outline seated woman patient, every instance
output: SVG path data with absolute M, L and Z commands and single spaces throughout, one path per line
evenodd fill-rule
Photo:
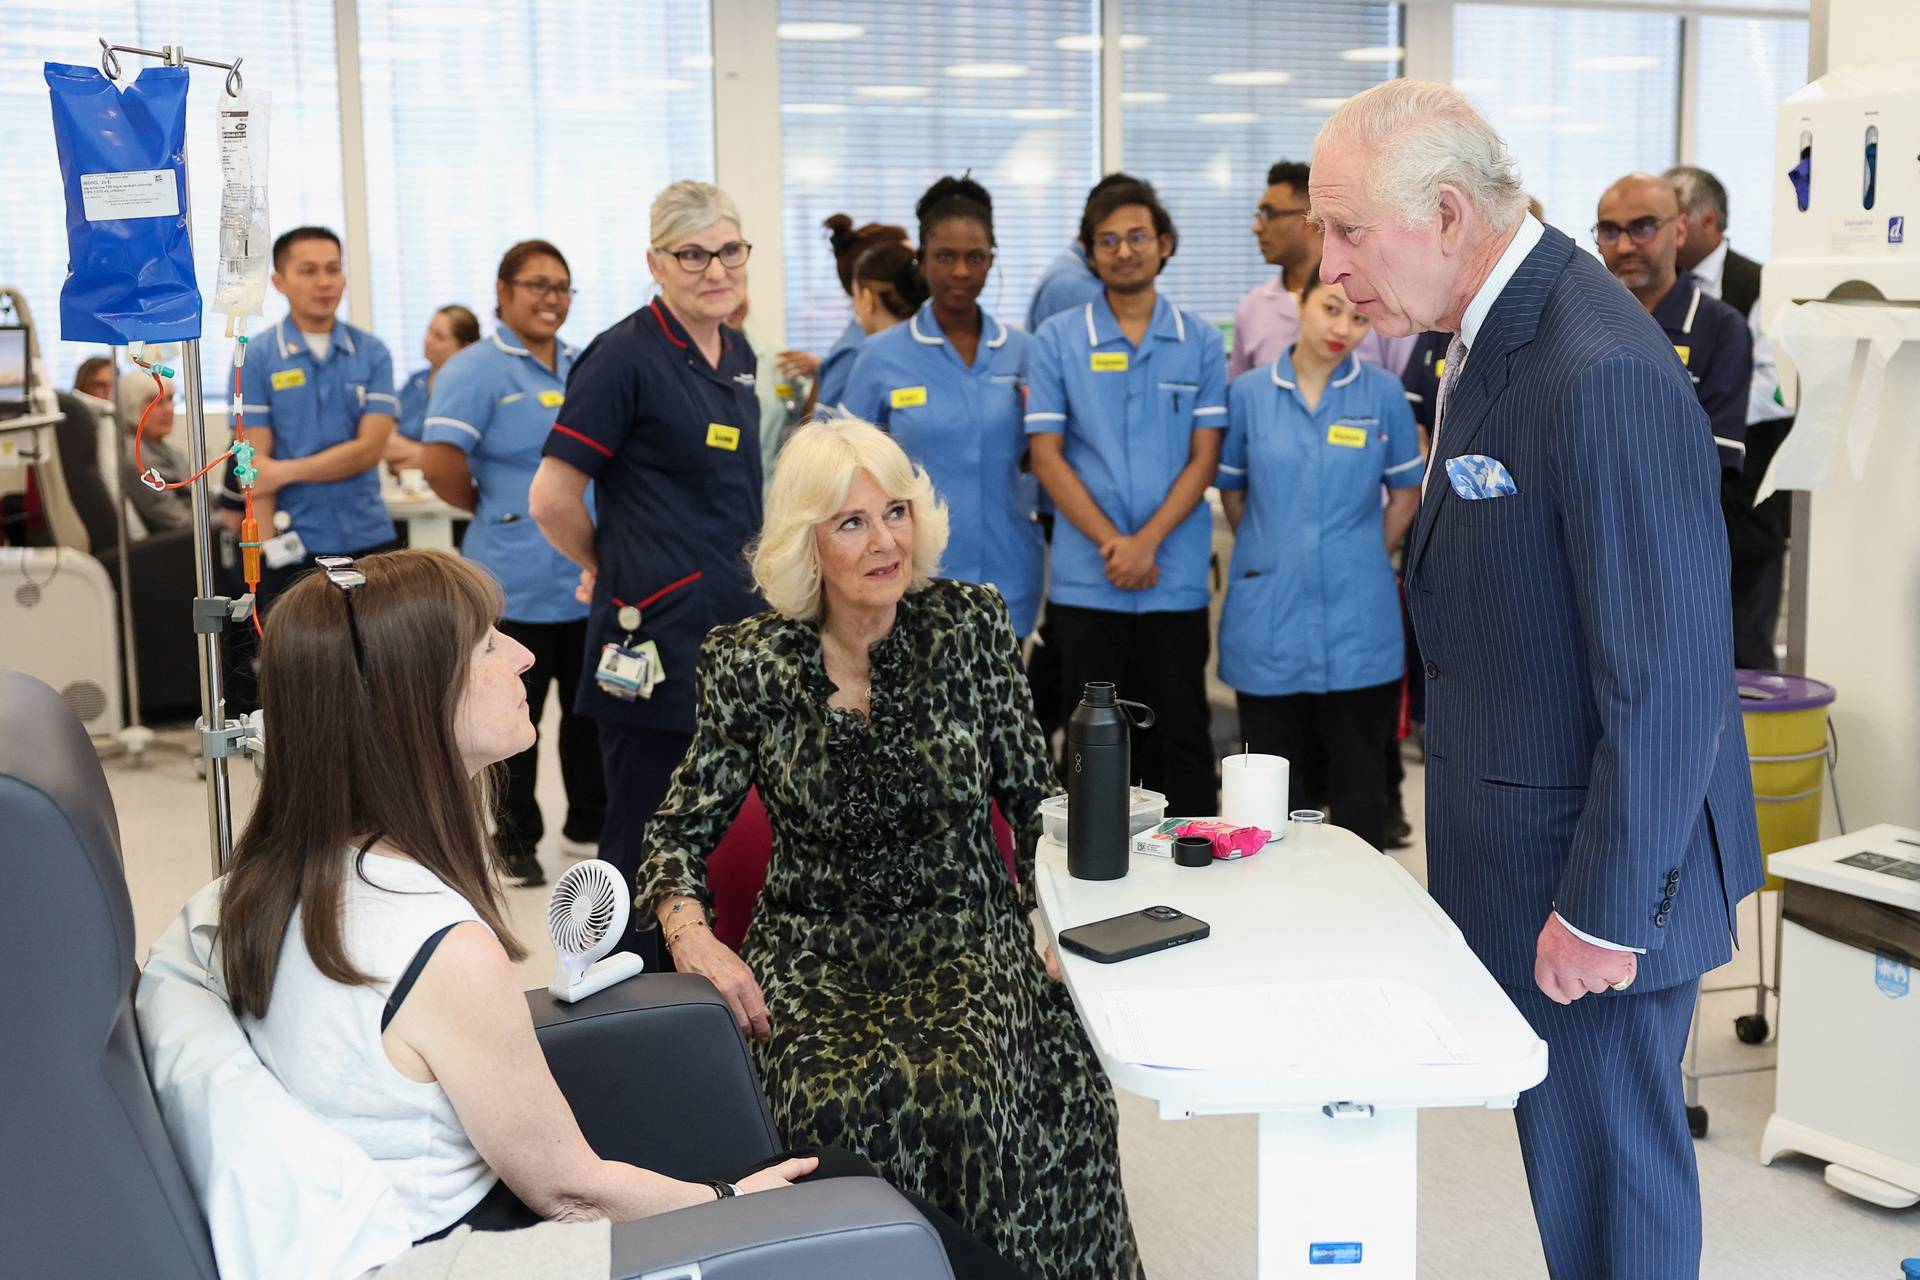
M 1062 986 L 1048 978 L 1029 926 L 1039 803 L 1054 787 L 1005 602 L 993 588 L 932 578 L 947 539 L 947 516 L 928 479 L 884 432 L 844 417 L 802 427 L 780 454 L 752 567 L 772 611 L 712 631 L 699 653 L 696 737 L 645 837 L 638 904 L 658 917 L 677 969 L 710 977 L 754 1039 L 776 1122 L 791 1141 L 843 1145 L 873 1161 L 895 1184 L 924 1196 L 1005 1255 L 1050 1280 L 1122 1280 L 1142 1274 L 1118 1174 L 1116 1102 Z M 756 786 L 774 831 L 768 874 L 740 955 L 711 933 L 705 860 Z M 1017 881 L 1009 876 L 989 824 L 994 800 L 1017 834 Z
M 277 604 L 261 650 L 267 760 L 254 812 L 236 848 L 221 898 L 222 965 L 232 1004 L 261 1058 L 291 1093 L 358 1143 L 391 1179 L 421 1240 L 464 1225 L 501 1230 L 547 1220 L 632 1219 L 732 1195 L 783 1188 L 799 1178 L 872 1173 L 846 1151 L 790 1152 L 753 1171 L 715 1172 L 716 1182 L 687 1182 L 595 1155 L 543 1058 L 512 964 L 526 954 L 509 930 L 485 828 L 491 767 L 534 742 L 521 677 L 531 654 L 496 628 L 503 596 L 484 570 L 447 552 L 412 550 L 328 563 L 292 586 Z M 944 1217 L 926 1209 L 960 1276 L 1016 1274 Z

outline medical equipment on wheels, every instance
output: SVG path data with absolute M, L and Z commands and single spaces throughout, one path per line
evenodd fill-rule
M 147 343 L 181 342 L 180 373 L 186 396 L 190 478 L 173 484 L 161 479 L 140 457 L 144 418 L 135 426 L 134 448 L 141 481 L 154 488 L 191 488 L 196 591 L 190 619 L 198 641 L 201 684 L 200 751 L 205 758 L 213 870 L 222 873 L 234 842 L 227 757 L 248 751 L 248 728 L 226 717 L 220 637 L 229 623 L 250 620 L 259 576 L 259 529 L 252 512 L 253 448 L 246 440 L 238 371 L 245 358 L 245 336 L 236 338 L 232 447 L 208 461 L 201 361 L 202 306 L 192 258 L 192 221 L 185 128 L 190 64 L 226 70 L 220 113 L 224 185 L 218 309 L 233 322 L 259 309 L 269 244 L 265 213 L 265 149 L 259 126 L 264 100 L 246 96 L 238 59 L 230 63 L 187 56 L 179 45 L 148 49 L 100 41 L 100 70 L 52 63 L 45 67 L 67 200 L 69 275 L 62 293 L 62 338 L 125 345 L 134 364 L 154 377 L 156 406 L 175 370 L 143 356 Z M 247 504 L 241 535 L 247 590 L 237 601 L 215 594 L 208 473 L 228 459 Z M 159 59 L 122 88 L 119 53 Z

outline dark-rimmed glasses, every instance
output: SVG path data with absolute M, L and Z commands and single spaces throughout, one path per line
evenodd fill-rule
M 345 556 L 323 555 L 315 557 L 315 564 L 326 576 L 328 581 L 342 592 L 348 619 L 356 667 L 361 683 L 371 693 L 365 662 L 365 650 L 354 604 L 355 593 L 366 585 L 365 575 L 352 558 Z
M 1661 228 L 1677 218 L 1657 218 L 1650 215 L 1635 219 L 1624 226 L 1608 221 L 1597 222 L 1591 229 L 1594 240 L 1601 246 L 1612 246 L 1624 234 L 1636 245 L 1646 245 L 1656 236 Z
M 506 281 L 509 285 L 524 289 L 537 298 L 551 298 L 557 300 L 566 300 L 577 296 L 578 291 L 565 282 L 555 282 L 543 279 L 516 279 Z
M 1262 203 L 1256 209 L 1254 215 L 1255 221 L 1263 225 L 1288 217 L 1306 217 L 1310 210 L 1305 207 L 1281 209 Z
M 702 274 L 714 259 L 718 258 L 724 268 L 736 269 L 746 264 L 753 245 L 743 240 L 727 242 L 715 251 L 698 246 L 688 246 L 675 250 L 660 250 L 676 260 L 683 269 L 692 274 Z

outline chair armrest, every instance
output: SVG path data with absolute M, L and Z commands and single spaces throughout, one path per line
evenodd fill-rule
M 786 1280 L 953 1280 L 938 1235 L 901 1195 L 878 1178 L 844 1178 L 761 1193 L 613 1225 L 610 1280 L 760 1280 L 771 1275 Z
M 551 1068 L 590 1145 L 603 1158 L 631 1163 L 674 1178 L 700 1180 L 762 1162 L 783 1148 L 744 1042 L 724 1001 L 709 981 L 696 975 L 656 974 L 629 979 L 572 1005 L 559 1001 L 543 989 L 526 992 L 536 1031 Z

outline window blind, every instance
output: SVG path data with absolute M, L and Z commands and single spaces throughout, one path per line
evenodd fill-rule
M 1808 29 L 1806 21 L 1703 17 L 1694 19 L 1700 42 L 1695 137 L 1696 163 L 1714 173 L 1729 190 L 1729 237 L 1746 256 L 1764 261 L 1769 255 L 1775 187 L 1788 181 L 1773 161 L 1779 104 L 1807 83 Z

